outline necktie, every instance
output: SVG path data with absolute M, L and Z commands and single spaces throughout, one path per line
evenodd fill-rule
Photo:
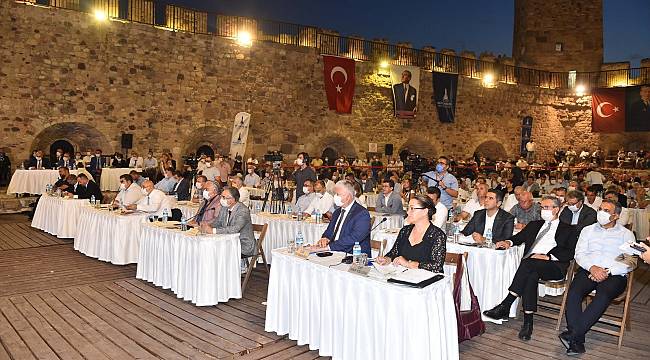
M 37 167 L 39 170 L 42 166 L 41 160 L 38 160 L 37 165 Z
M 342 209 L 339 217 L 337 220 L 336 226 L 335 227 L 333 236 L 335 241 L 337 239 L 337 235 L 342 222 L 343 222 L 343 218 L 346 210 Z
M 147 205 L 150 205 L 150 197 L 151 196 L 147 195 Z
M 530 247 L 528 251 L 523 258 L 527 258 L 531 255 L 534 248 L 544 236 L 549 231 L 551 226 L 551 222 L 548 222 L 545 228 L 540 231 L 532 245 Z
M 405 96 L 404 101 L 407 102 L 408 96 L 408 85 L 406 84 L 404 84 L 404 91 L 405 95 L 403 96 Z
M 232 210 L 228 210 L 228 213 L 226 225 L 228 226 L 230 223 L 231 216 L 232 212 Z

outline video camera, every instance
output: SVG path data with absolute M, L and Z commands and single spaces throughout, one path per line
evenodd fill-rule
M 279 151 L 272 151 L 264 155 L 264 160 L 267 162 L 271 162 L 272 164 L 272 168 L 274 172 L 279 171 L 280 171 L 283 160 L 283 154 Z
M 411 153 L 407 155 L 407 156 L 404 162 L 404 172 L 411 172 L 418 175 L 426 172 L 430 170 L 429 161 L 425 158 L 419 155 L 420 154 Z

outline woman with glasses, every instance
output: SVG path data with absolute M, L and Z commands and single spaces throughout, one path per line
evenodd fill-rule
M 383 257 L 378 257 L 377 262 L 383 266 L 391 262 L 395 265 L 401 265 L 411 269 L 419 268 L 431 271 L 437 273 L 443 273 L 443 268 L 446 252 L 445 246 L 446 242 L 446 235 L 441 229 L 433 225 L 430 220 L 435 213 L 435 206 L 433 202 L 429 197 L 422 195 L 418 195 L 411 198 L 408 205 L 406 222 L 410 225 L 404 226 L 401 230 L 392 249 Z

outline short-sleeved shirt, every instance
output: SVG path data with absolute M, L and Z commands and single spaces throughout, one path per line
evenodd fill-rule
M 429 187 L 435 186 L 439 188 L 441 192 L 440 202 L 443 203 L 449 210 L 452 206 L 453 200 L 454 198 L 450 195 L 439 185 L 439 180 L 442 180 L 445 184 L 446 187 L 454 190 L 458 190 L 458 182 L 455 176 L 447 172 L 445 172 L 442 176 L 434 171 L 431 171 L 424 174 L 431 178 L 423 177 L 427 182 Z M 436 179 L 437 181 L 431 180 Z

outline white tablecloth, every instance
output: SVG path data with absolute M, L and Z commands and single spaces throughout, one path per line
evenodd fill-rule
M 263 247 L 268 263 L 272 262 L 272 250 L 287 246 L 288 238 L 295 239 L 298 231 L 302 231 L 305 244 L 315 244 L 322 236 L 328 225 L 325 223 L 317 224 L 313 222 L 291 220 L 285 215 L 272 215 L 267 213 L 251 214 L 252 224 L 264 224 L 268 223 L 269 225 L 265 238 Z
M 19 194 L 23 193 L 34 194 L 41 194 L 45 193 L 47 183 L 48 184 L 54 184 L 59 178 L 58 170 L 16 170 L 13 174 L 7 189 L 7 194 Z M 70 173 L 77 175 L 80 173 L 86 174 L 91 181 L 93 178 L 84 168 L 79 170 L 71 170 Z
M 488 310 L 499 304 L 506 296 L 515 273 L 521 261 L 524 249 L 523 245 L 504 250 L 498 250 L 468 246 L 447 242 L 446 251 L 450 253 L 468 253 L 466 270 L 473 290 L 478 299 L 482 311 Z M 377 240 L 387 239 L 387 252 L 391 249 L 398 235 L 385 230 L 377 233 Z M 516 317 L 518 300 L 513 303 L 510 313 L 510 317 Z M 493 320 L 483 316 L 483 320 L 499 323 L 503 321 Z M 469 237 L 461 237 L 469 241 Z
M 165 289 L 171 289 L 178 297 L 191 302 L 199 306 L 209 306 L 224 302 L 231 298 L 241 298 L 240 258 L 241 254 L 239 234 L 221 235 L 204 235 L 194 236 L 185 234 L 178 230 L 170 230 L 146 222 L 141 228 L 140 243 L 136 278 L 151 282 Z
M 391 215 L 378 213 L 374 211 L 370 211 L 370 216 L 375 218 L 373 228 L 377 228 L 371 233 L 371 238 L 374 239 L 378 231 L 385 229 L 401 229 L 404 225 L 405 218 L 401 215 Z M 380 224 L 380 223 L 385 216 L 386 220 Z
M 77 222 L 81 208 L 90 202 L 86 199 L 74 199 L 43 195 L 39 201 L 32 221 L 31 226 L 61 238 L 74 238 L 77 233 Z
M 365 193 L 366 197 L 366 202 L 368 207 L 376 207 L 376 205 L 377 199 L 379 194 L 373 193 Z
M 633 230 L 636 234 L 636 238 L 640 240 L 645 240 L 650 234 L 650 222 L 650 209 L 641 209 L 629 208 L 630 220 L 633 221 Z
M 265 195 L 265 191 L 264 189 L 248 187 L 244 187 L 249 191 L 249 195 L 263 198 Z
M 119 191 L 120 185 L 119 177 L 124 174 L 129 174 L 133 170 L 140 172 L 142 172 L 142 169 L 124 168 L 103 168 L 101 174 L 100 187 L 101 191 Z
M 291 256 L 280 250 L 276 250 L 269 280 L 265 331 L 286 335 L 300 345 L 309 344 L 310 351 L 318 349 L 321 356 L 331 356 L 335 359 L 458 359 L 458 341 L 455 309 L 451 289 L 450 276 L 423 289 L 404 287 L 357 275 Z
M 78 223 L 78 232 L 74 242 L 74 248 L 87 256 L 118 265 L 123 265 L 137 262 L 141 227 L 147 216 L 143 213 L 135 213 L 127 215 L 119 215 L 115 212 L 97 209 L 88 206 L 80 208 Z

